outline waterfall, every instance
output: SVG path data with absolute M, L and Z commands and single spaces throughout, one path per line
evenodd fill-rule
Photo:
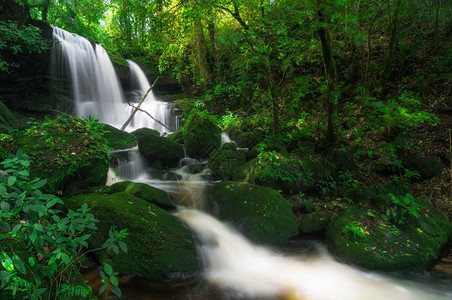
M 152 128 L 160 132 L 177 131 L 177 117 L 172 114 L 171 108 L 168 102 L 158 101 L 155 97 L 153 91 L 151 90 L 140 108 L 147 112 L 155 118 L 153 120 L 143 112 L 137 112 L 134 118 L 134 122 L 138 122 L 141 127 L 145 127 Z M 150 84 L 141 68 L 134 62 L 130 60 L 127 60 L 130 68 L 130 74 L 132 82 L 138 83 L 138 99 L 141 99 L 149 89 Z M 167 125 L 167 128 L 161 124 Z
M 124 102 L 124 93 L 111 61 L 105 49 L 99 44 L 93 44 L 85 38 L 56 27 L 53 30 L 54 43 L 52 53 L 52 69 L 62 88 L 71 90 L 76 117 L 93 117 L 104 123 L 120 128 L 134 110 Z M 156 100 L 151 91 L 141 107 L 153 117 L 168 127 L 163 126 L 143 112 L 137 112 L 131 123 L 125 130 L 132 131 L 136 129 L 146 127 L 157 130 L 162 133 L 177 130 L 177 119 L 171 113 L 171 108 L 168 103 Z M 139 98 L 147 91 L 150 85 L 140 67 L 129 59 L 131 83 L 139 88 Z

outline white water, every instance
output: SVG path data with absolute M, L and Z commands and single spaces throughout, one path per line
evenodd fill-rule
M 120 128 L 126 121 L 134 109 L 124 102 L 124 94 L 110 58 L 104 48 L 100 44 L 92 45 L 87 39 L 54 26 L 53 34 L 54 40 L 52 63 L 57 78 L 67 78 L 74 102 L 76 117 L 93 117 L 104 123 Z M 141 108 L 171 129 L 166 128 L 141 111 L 139 111 L 125 130 L 132 131 L 136 129 L 146 127 L 157 130 L 161 133 L 175 131 L 177 127 L 177 119 L 171 116 L 171 109 L 167 102 L 157 101 L 151 91 Z M 144 95 L 150 85 L 140 67 L 132 61 L 128 61 L 130 65 L 130 71 L 132 80 L 139 88 L 140 95 Z
M 205 276 L 208 281 L 221 287 L 234 291 L 237 295 L 246 298 L 258 298 L 273 299 L 277 298 L 322 300 L 326 299 L 345 300 L 379 299 L 384 300 L 395 299 L 399 300 L 432 299 L 451 299 L 452 294 L 441 296 L 427 293 L 405 283 L 398 282 L 377 274 L 363 272 L 335 261 L 325 251 L 321 251 L 319 255 L 304 258 L 284 256 L 263 247 L 253 245 L 240 234 L 209 215 L 196 210 L 184 209 L 177 215 L 188 223 L 197 236 L 203 243 L 200 250 L 206 265 L 206 271 Z

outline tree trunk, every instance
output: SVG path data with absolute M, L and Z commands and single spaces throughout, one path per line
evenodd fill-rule
M 335 62 L 332 54 L 330 36 L 327 20 L 322 11 L 318 12 L 321 23 L 320 29 L 319 27 L 318 32 L 321 41 L 323 64 L 328 87 L 327 89 L 328 117 L 328 125 L 326 141 L 328 155 L 332 156 L 338 141 L 339 118 L 338 109 L 339 95 L 337 73 Z
M 204 35 L 202 23 L 201 19 L 198 16 L 194 21 L 194 29 L 196 41 L 196 53 L 198 62 L 199 72 L 204 88 L 211 80 L 211 74 L 206 55 L 207 54 Z
M 209 19 L 207 29 L 208 27 L 209 38 L 212 50 L 213 55 L 215 62 L 215 66 L 214 71 L 217 72 L 217 77 L 222 77 L 222 72 L 221 59 L 217 42 L 216 37 L 216 33 L 214 21 L 211 19 Z
M 48 9 L 49 9 L 50 1 L 51 0 L 44 0 L 43 4 L 42 15 L 42 20 L 47 21 Z
M 437 0 L 435 1 L 436 5 L 435 22 L 434 36 L 433 45 L 433 54 L 436 55 L 438 50 L 439 38 L 439 17 L 441 4 L 441 0 Z
M 388 47 L 388 51 L 386 59 L 385 69 L 385 73 L 386 77 L 389 77 L 393 70 L 393 66 L 395 58 L 397 42 L 397 32 L 399 20 L 399 15 L 401 3 L 401 0 L 397 0 L 391 17 L 390 38 Z

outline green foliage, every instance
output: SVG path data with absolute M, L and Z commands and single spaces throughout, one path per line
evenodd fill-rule
M 405 224 L 409 219 L 409 217 L 413 217 L 418 218 L 420 210 L 420 205 L 416 201 L 412 194 L 408 193 L 403 196 L 397 196 L 390 193 L 389 192 L 388 196 L 391 201 L 393 206 L 389 213 L 389 216 L 392 221 L 398 224 Z
M 9 20 L 7 21 L 0 21 L 0 50 L 5 52 L 5 49 L 9 49 L 13 55 L 17 55 L 23 52 L 34 53 L 42 53 L 50 48 L 50 43 L 42 38 L 40 29 L 32 25 L 20 26 L 14 21 Z M 5 59 L 1 54 L 0 57 L 0 71 L 9 72 L 20 65 L 17 62 L 13 62 Z
M 69 278 L 72 270 L 79 263 L 79 259 L 84 255 L 80 251 L 88 246 L 87 240 L 91 237 L 90 231 L 95 230 L 97 220 L 91 213 L 87 205 L 83 204 L 81 208 L 64 212 L 63 207 L 63 201 L 55 195 L 42 193 L 40 189 L 46 184 L 46 179 L 42 180 L 38 178 L 30 179 L 29 175 L 30 157 L 19 150 L 16 154 L 0 163 L 5 172 L 0 175 L 0 243 L 8 245 L 14 243 L 25 247 L 26 251 L 19 251 L 17 247 L 10 247 L 0 254 L 3 269 L 0 273 L 0 282 L 2 289 L 9 290 L 14 297 L 17 293 L 23 293 L 30 299 L 41 299 L 52 296 L 56 299 L 65 299 L 72 296 L 88 297 L 91 293 L 90 287 Z M 120 233 L 112 230 L 104 248 L 117 247 L 115 243 L 119 243 L 119 247 L 126 252 L 127 248 L 122 240 L 127 235 L 123 229 Z

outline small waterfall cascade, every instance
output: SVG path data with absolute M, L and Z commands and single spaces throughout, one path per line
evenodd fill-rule
M 193 209 L 183 209 L 178 214 L 194 231 L 202 243 L 199 249 L 206 266 L 205 276 L 208 281 L 237 295 L 241 299 L 268 299 L 353 300 L 370 299 L 379 300 L 394 299 L 403 300 L 450 299 L 451 293 L 441 294 L 431 293 L 420 290 L 411 283 L 391 279 L 387 277 L 373 273 L 361 271 L 333 260 L 324 249 L 320 248 L 315 253 L 293 256 L 282 255 L 265 247 L 254 245 L 244 238 L 240 233 L 207 214 Z
M 104 123 L 120 128 L 131 115 L 133 108 L 124 102 L 124 93 L 117 75 L 108 54 L 100 44 L 93 44 L 87 39 L 54 26 L 53 31 L 54 43 L 52 51 L 52 68 L 55 78 L 58 78 L 58 84 L 62 90 L 66 89 L 71 91 L 75 109 L 76 117 L 93 117 Z M 147 127 L 157 130 L 161 133 L 176 131 L 178 119 L 172 113 L 171 106 L 166 102 L 156 100 L 151 90 L 141 109 L 149 113 L 153 118 L 142 112 L 138 111 L 126 129 L 128 132 L 140 128 Z M 133 86 L 137 86 L 139 99 L 144 95 L 150 86 L 145 74 L 137 64 L 129 59 L 130 75 Z
M 154 129 L 162 133 L 163 132 L 176 131 L 178 130 L 177 126 L 178 122 L 177 117 L 172 114 L 171 106 L 168 102 L 158 101 L 155 97 L 153 91 L 151 90 L 141 106 L 142 109 L 150 114 L 153 118 L 148 117 L 145 112 L 138 111 L 134 118 L 133 122 L 139 123 L 141 127 L 146 127 Z M 127 60 L 130 68 L 130 75 L 132 82 L 138 83 L 137 97 L 138 101 L 144 96 L 150 87 L 150 84 L 141 68 L 134 62 L 130 60 Z M 162 125 L 163 123 L 166 127 Z

